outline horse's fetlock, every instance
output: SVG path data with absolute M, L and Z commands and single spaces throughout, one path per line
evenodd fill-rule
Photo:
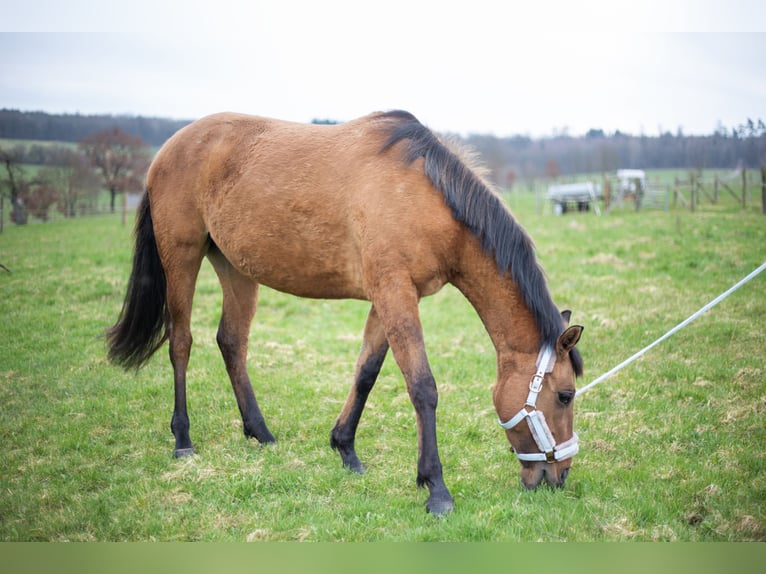
M 174 412 L 172 417 L 170 426 L 171 430 L 174 434 L 181 432 L 188 432 L 190 425 L 189 419 L 187 414 L 185 414 Z

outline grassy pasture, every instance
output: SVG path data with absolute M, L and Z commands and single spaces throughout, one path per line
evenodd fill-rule
M 762 319 L 766 314 L 766 275 L 758 278 L 638 362 L 577 400 L 575 423 L 582 445 L 564 490 L 527 492 L 520 486 L 517 467 L 493 412 L 494 351 L 476 315 L 455 289 L 447 288 L 421 305 L 427 344 L 440 391 L 439 439 L 446 480 L 456 500 L 456 512 L 439 520 L 424 513 L 425 490 L 415 489 L 416 435 L 414 416 L 400 373 L 389 356 L 359 428 L 358 451 L 368 470 L 362 477 L 346 472 L 329 446 L 329 433 L 348 390 L 368 305 L 360 302 L 302 300 L 264 289 L 251 336 L 249 365 L 259 399 L 278 444 L 264 448 L 243 437 L 237 408 L 214 340 L 221 298 L 212 268 L 205 262 L 198 284 L 193 321 L 194 344 L 189 374 L 190 415 L 198 456 L 174 461 L 169 423 L 172 407 L 171 369 L 164 350 L 137 374 L 122 372 L 107 364 L 101 333 L 117 316 L 124 294 L 132 248 L 129 227 L 120 226 L 119 215 L 7 228 L 0 238 L 0 261 L 13 271 L 0 276 L 0 541 L 154 540 L 461 541 L 766 540 L 766 371 Z M 518 193 L 508 201 L 534 239 L 556 301 L 587 329 L 580 344 L 586 363 L 586 383 L 665 332 L 766 260 L 766 220 L 755 207 L 742 210 L 729 201 L 694 213 L 626 210 L 599 217 L 592 214 L 539 215 L 533 197 Z

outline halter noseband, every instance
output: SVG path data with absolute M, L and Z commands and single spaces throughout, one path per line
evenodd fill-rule
M 520 461 L 542 461 L 550 463 L 561 461 L 573 457 L 578 451 L 578 437 L 575 432 L 570 439 L 557 445 L 546 421 L 543 412 L 536 409 L 537 396 L 541 390 L 545 375 L 553 370 L 556 358 L 553 347 L 547 346 L 542 348 L 538 356 L 536 365 L 537 370 L 529 385 L 529 393 L 524 407 L 513 417 L 505 423 L 498 419 L 499 424 L 506 430 L 510 430 L 526 419 L 533 437 L 541 453 L 521 453 L 514 451 Z

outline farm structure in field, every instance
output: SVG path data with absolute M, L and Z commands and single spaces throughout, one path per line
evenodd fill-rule
M 608 184 L 609 192 L 605 197 L 607 210 L 613 207 L 623 207 L 625 200 L 633 200 L 636 210 L 652 207 L 666 209 L 668 208 L 668 189 L 654 189 L 650 187 L 644 170 L 636 169 L 621 169 L 617 171 L 614 185 Z
M 605 211 L 609 212 L 612 208 L 622 208 L 627 201 L 633 202 L 636 209 L 649 208 L 657 208 L 668 209 L 669 190 L 665 189 L 654 189 L 650 187 L 644 171 L 635 169 L 621 169 L 611 176 L 604 176 L 602 185 L 589 181 L 565 184 L 556 184 L 548 187 L 547 199 L 552 205 L 553 213 L 558 216 L 571 211 L 593 211 L 600 215 L 601 211 L 598 202 L 603 201 Z
M 578 183 L 550 185 L 548 189 L 548 200 L 552 203 L 554 214 L 561 215 L 565 213 L 572 207 L 578 211 L 589 211 L 592 203 L 595 212 L 600 214 L 600 209 L 598 205 L 598 201 L 601 196 L 600 186 L 590 181 Z

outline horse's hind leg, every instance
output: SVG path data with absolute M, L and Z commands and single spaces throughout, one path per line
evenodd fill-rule
M 356 364 L 354 381 L 343 409 L 336 422 L 331 434 L 331 446 L 340 453 L 344 465 L 354 472 L 363 473 L 365 469 L 357 456 L 354 446 L 356 430 L 366 403 L 367 398 L 376 380 L 387 353 L 388 343 L 374 307 L 370 310 L 365 328 L 362 349 Z
M 167 285 L 167 300 L 169 319 L 169 352 L 174 374 L 174 387 L 175 393 L 174 408 L 171 424 L 171 430 L 175 438 L 174 457 L 179 458 L 191 455 L 194 451 L 189 432 L 189 421 L 186 396 L 186 375 L 192 343 L 192 338 L 190 326 L 192 304 L 196 281 L 202 258 L 203 246 L 187 246 L 183 248 L 179 246 L 173 253 L 172 265 L 165 266 Z
M 222 354 L 243 421 L 243 432 L 248 437 L 253 437 L 262 443 L 275 442 L 275 438 L 268 429 L 256 399 L 246 367 L 247 349 L 250 326 L 257 307 L 258 283 L 252 279 L 241 274 L 229 263 L 217 248 L 212 247 L 208 256 L 219 278 L 223 292 L 223 308 L 217 336 L 217 342 Z

